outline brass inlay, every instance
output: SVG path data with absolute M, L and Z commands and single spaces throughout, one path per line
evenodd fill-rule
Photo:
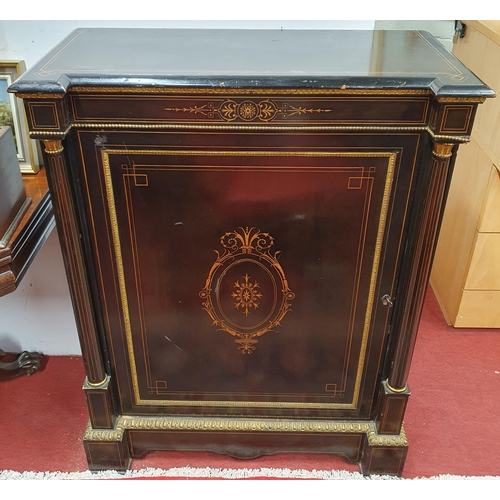
M 169 417 L 119 416 L 114 429 L 106 430 L 93 430 L 89 421 L 87 425 L 83 440 L 94 441 L 122 441 L 125 430 L 177 431 L 218 432 L 272 432 L 295 433 L 361 434 L 366 434 L 370 446 L 396 446 L 407 447 L 408 443 L 403 425 L 399 434 L 391 435 L 381 435 L 377 433 L 374 421 L 332 420 L 314 420 L 247 418 L 199 417 Z
M 338 95 L 379 95 L 383 96 L 390 95 L 432 95 L 431 91 L 427 89 L 370 89 L 348 88 L 275 88 L 271 87 L 247 88 L 209 87 L 134 87 L 112 86 L 73 86 L 68 89 L 68 93 L 135 93 L 168 94 L 226 94 L 253 95 L 273 94 L 280 95 L 327 95 L 331 94 Z
M 444 143 L 435 143 L 433 149 L 433 155 L 440 158 L 447 158 L 452 156 L 452 152 L 453 150 L 454 144 Z
M 117 423 L 114 429 L 93 429 L 89 420 L 87 424 L 83 438 L 84 441 L 104 441 L 108 442 L 115 441 L 122 442 L 125 432 L 125 428 Z
M 403 388 L 395 388 L 390 385 L 388 381 L 385 381 L 385 384 L 389 390 L 395 393 L 402 393 L 406 391 L 407 391 L 408 387 L 407 383 Z
M 291 307 L 289 303 L 296 296 L 289 287 L 284 271 L 276 257 L 282 252 L 269 253 L 274 243 L 273 237 L 254 228 L 238 229 L 232 232 L 226 232 L 219 240 L 224 249 L 222 256 L 216 249 L 217 259 L 211 268 L 204 288 L 199 294 L 204 301 L 203 307 L 219 330 L 223 330 L 236 337 L 235 341 L 242 354 L 251 354 L 258 342 L 256 338 L 278 326 Z M 263 323 L 253 326 L 250 331 L 238 327 L 225 318 L 219 303 L 219 286 L 225 276 L 223 271 L 214 284 L 214 275 L 224 269 L 226 270 L 242 261 L 254 262 L 246 257 L 252 255 L 258 259 L 257 263 L 264 266 L 274 283 L 274 289 L 282 291 L 282 297 L 278 311 L 274 315 L 276 308 L 276 302 L 270 315 Z M 257 300 L 263 296 L 257 291 L 259 287 L 258 283 L 250 284 L 248 273 L 243 284 L 236 282 L 235 286 L 236 290 L 231 296 L 236 299 L 235 308 L 242 307 L 245 315 L 249 315 L 249 308 L 258 306 Z M 274 270 L 281 281 L 279 288 L 270 270 Z M 212 299 L 212 294 L 219 306 L 217 312 Z
M 42 77 L 53 74 L 54 72 L 61 73 L 60 69 L 47 70 L 48 67 L 69 47 L 81 36 L 89 29 L 85 28 L 75 35 L 64 45 L 38 70 L 36 74 Z
M 144 311 L 144 300 L 142 287 L 138 284 L 142 282 L 139 261 L 137 239 L 137 228 L 134 218 L 132 214 L 133 210 L 132 205 L 133 196 L 131 190 L 131 179 L 134 178 L 134 186 L 136 183 L 137 173 L 134 167 L 131 174 L 125 172 L 129 172 L 127 162 L 121 164 L 123 185 L 127 210 L 128 234 L 132 243 L 131 247 L 133 263 L 133 274 L 135 281 L 138 285 L 135 290 L 134 298 L 138 305 L 139 323 L 139 328 L 141 335 L 141 342 L 144 347 L 146 344 L 146 323 Z M 152 390 L 156 390 L 156 394 L 158 394 L 155 377 L 151 375 L 150 362 L 150 358 L 148 349 L 147 347 L 142 350 L 142 356 L 145 368 L 143 373 L 146 375 L 146 385 L 150 394 Z M 145 174 L 148 180 L 149 185 L 149 176 Z M 165 381 L 165 388 L 167 385 L 167 381 Z
M 59 131 L 52 131 L 48 130 L 40 131 L 36 131 L 30 130 L 29 132 L 30 138 L 44 141 L 44 137 L 56 137 L 60 140 L 64 139 L 64 138 L 73 127 L 73 125 L 69 125 L 65 130 Z
M 457 143 L 465 143 L 470 142 L 470 135 L 450 135 L 436 134 L 431 130 L 433 129 L 426 129 L 426 130 L 429 134 L 433 140 L 444 140 L 449 141 L 451 140 L 456 142 Z
M 154 393 L 159 395 L 168 393 L 167 388 L 168 390 L 168 385 L 167 381 L 163 380 L 155 380 L 154 385 L 149 387 L 149 392 L 150 394 Z
M 429 39 L 424 36 L 420 31 L 414 31 L 420 38 L 422 40 L 431 48 L 435 51 L 436 55 L 442 59 L 454 72 L 450 74 L 445 74 L 443 75 L 450 78 L 450 79 L 462 82 L 468 79 L 469 77 L 464 75 L 462 71 L 455 65 L 453 61 L 448 58 L 445 53 L 441 52 L 433 45 Z
M 427 132 L 435 140 L 452 140 L 458 142 L 465 143 L 470 141 L 470 135 L 449 135 L 435 134 L 428 126 L 410 126 L 406 127 L 388 126 L 317 126 L 255 125 L 222 124 L 218 125 L 172 124 L 100 123 L 79 123 L 70 125 L 66 130 L 60 132 L 46 131 L 30 131 L 30 137 L 36 140 L 38 136 L 55 136 L 62 138 L 73 128 L 91 129 L 95 128 L 102 129 L 117 129 L 160 130 L 206 130 L 210 131 L 221 130 L 228 131 L 235 130 L 258 131 L 262 130 L 277 131 L 303 131 L 362 132 L 370 132 L 375 131 L 400 133 L 403 132 Z
M 400 434 L 396 435 L 382 435 L 377 433 L 375 428 L 367 432 L 368 443 L 370 446 L 391 447 L 408 447 L 408 441 L 403 426 L 401 426 Z
M 167 417 L 119 416 L 116 427 L 126 429 L 181 430 L 243 432 L 303 432 L 326 433 L 361 433 L 376 432 L 376 427 L 372 421 L 322 420 L 274 419 L 254 418 L 194 417 Z
M 486 97 L 452 97 L 454 96 L 441 97 L 437 96 L 437 98 L 436 98 L 438 102 L 459 103 L 467 102 L 472 103 L 483 103 L 486 99 Z
M 34 138 L 40 135 L 55 135 L 62 136 L 68 133 L 72 128 L 83 129 L 103 128 L 108 129 L 166 130 L 171 129 L 206 130 L 261 130 L 284 131 L 299 131 L 303 130 L 322 131 L 360 131 L 415 132 L 426 131 L 432 133 L 427 126 L 401 126 L 359 125 L 285 125 L 226 124 L 208 125 L 199 124 L 167 123 L 98 123 L 83 122 L 81 123 L 73 123 L 68 128 L 63 131 L 30 131 L 30 135 Z M 460 135 L 456 138 L 460 141 Z
M 62 145 L 62 141 L 60 140 L 45 140 L 43 141 L 45 148 L 45 152 L 49 154 L 56 154 L 60 153 L 65 149 Z
M 16 97 L 23 99 L 61 99 L 67 94 L 63 93 L 57 93 L 59 94 L 51 93 L 44 93 L 40 92 L 36 93 L 22 93 L 18 92 L 20 93 L 15 93 Z
M 110 379 L 109 375 L 106 375 L 104 379 L 102 381 L 94 383 L 89 382 L 88 377 L 85 381 L 85 384 L 93 388 L 97 388 L 105 386 L 109 381 Z
M 136 402 L 139 398 L 137 375 L 130 320 L 127 294 L 125 284 L 125 275 L 123 266 L 123 262 L 117 218 L 111 174 L 109 162 L 109 155 L 107 151 L 101 151 L 104 169 L 104 177 L 110 218 L 110 222 L 112 229 L 112 236 L 116 260 L 121 302 L 123 314 L 124 325 L 127 337 L 127 348 L 131 366 L 133 367 L 133 383 Z
M 101 151 L 113 242 L 117 267 L 120 296 L 122 307 L 128 353 L 130 362 L 130 371 L 134 395 L 136 404 L 154 406 L 258 407 L 326 409 L 343 408 L 356 408 L 358 403 L 369 332 L 382 245 L 397 153 L 391 152 L 313 152 L 249 151 L 210 151 L 188 150 L 153 150 L 103 149 Z M 345 404 L 335 403 L 228 401 L 161 400 L 142 400 L 140 395 L 135 356 L 134 352 L 123 261 L 111 173 L 110 160 L 110 155 L 147 155 L 170 156 L 235 156 L 317 157 L 374 158 L 388 158 L 387 171 L 377 234 L 369 288 L 366 312 L 362 336 L 359 360 L 354 388 L 353 401 Z
M 337 393 L 339 393 L 340 397 L 344 397 L 343 392 L 344 391 L 338 391 L 337 388 L 337 384 L 335 383 L 326 383 L 325 386 L 325 392 L 332 393 L 333 397 L 337 397 Z
M 225 121 L 233 121 L 237 119 L 248 121 L 259 120 L 263 122 L 269 122 L 280 116 L 285 119 L 294 116 L 317 113 L 327 113 L 332 111 L 331 109 L 298 107 L 284 102 L 280 107 L 270 99 L 266 99 L 257 103 L 252 101 L 247 100 L 240 103 L 227 99 L 215 107 L 213 103 L 209 103 L 198 106 L 168 108 L 164 108 L 165 111 L 181 112 L 191 114 L 198 114 L 210 118 L 216 118 L 217 115 Z
M 248 273 L 243 277 L 244 281 L 241 285 L 238 280 L 234 286 L 235 291 L 231 295 L 236 301 L 234 305 L 237 309 L 241 306 L 243 314 L 246 316 L 250 315 L 249 309 L 253 308 L 258 309 L 259 305 L 258 299 L 262 298 L 262 294 L 258 291 L 260 286 L 256 280 L 254 283 L 249 282 L 250 278 Z

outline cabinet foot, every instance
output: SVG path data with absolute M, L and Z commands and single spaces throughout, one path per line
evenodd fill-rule
M 123 472 L 129 469 L 131 461 L 129 446 L 126 437 L 126 431 L 121 428 L 117 428 L 109 430 L 96 430 L 92 428 L 89 422 L 83 438 L 83 442 L 90 471 L 115 470 L 119 472 Z
M 360 468 L 363 475 L 390 475 L 401 476 L 407 453 L 408 444 L 403 427 L 401 431 L 398 435 L 383 435 L 373 431 L 363 437 L 362 454 L 360 464 Z

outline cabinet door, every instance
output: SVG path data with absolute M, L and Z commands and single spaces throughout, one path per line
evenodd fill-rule
M 380 301 L 383 294 L 393 294 L 398 252 L 408 205 L 408 189 L 417 161 L 418 133 L 396 136 L 277 133 L 191 133 L 111 132 L 104 136 L 86 131 L 74 133 L 82 155 L 80 163 L 84 205 L 91 222 L 89 233 L 103 313 L 103 323 L 123 413 L 253 415 L 369 418 L 381 366 L 390 310 Z

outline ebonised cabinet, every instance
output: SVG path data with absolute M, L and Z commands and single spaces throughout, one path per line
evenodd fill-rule
M 131 458 L 156 450 L 210 450 L 244 459 L 282 451 L 336 453 L 360 464 L 363 473 L 401 474 L 408 445 L 402 424 L 409 392 L 407 377 L 444 201 L 458 144 L 468 141 L 477 105 L 495 94 L 427 34 L 423 32 L 83 29 L 74 32 L 9 89 L 24 99 L 32 137 L 43 141 L 50 184 L 87 374 L 84 386 L 90 418 L 84 441 L 90 469 L 127 469 Z

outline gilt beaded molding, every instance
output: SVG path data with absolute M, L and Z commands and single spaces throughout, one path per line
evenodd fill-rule
M 133 416 L 120 416 L 114 429 L 109 430 L 93 429 L 88 422 L 83 440 L 92 441 L 122 441 L 126 430 L 190 431 L 209 432 L 280 432 L 303 433 L 354 434 L 366 434 L 369 446 L 384 447 L 407 447 L 408 443 L 404 429 L 397 435 L 381 435 L 377 433 L 376 427 L 373 421 L 349 421 L 345 420 L 333 421 L 303 420 L 251 419 L 187 417 L 155 417 Z

